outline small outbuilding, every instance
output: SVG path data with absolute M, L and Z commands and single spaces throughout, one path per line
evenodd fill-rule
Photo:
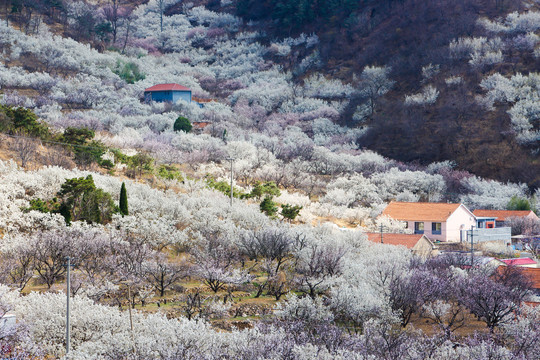
M 416 234 L 380 233 L 366 233 L 369 242 L 398 246 L 404 246 L 409 249 L 415 254 L 423 258 L 426 258 L 438 255 L 438 247 L 431 242 L 424 234 Z
M 193 102 L 192 101 L 192 93 L 191 89 L 181 85 L 173 83 L 168 84 L 158 84 L 153 86 L 146 89 L 144 93 L 145 101 L 166 102 L 170 102 L 174 103 L 179 100 L 183 100 L 189 103 Z

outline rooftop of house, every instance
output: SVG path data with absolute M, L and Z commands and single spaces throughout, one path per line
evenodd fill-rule
M 158 84 L 153 86 L 146 89 L 145 88 L 145 92 L 166 91 L 191 91 L 190 89 L 184 86 L 178 84 L 172 83 L 168 83 L 170 84 Z
M 215 99 L 208 99 L 196 97 L 192 97 L 193 101 L 200 103 L 204 103 L 217 102 L 217 100 Z
M 410 249 L 414 247 L 422 237 L 422 234 L 407 234 L 387 233 L 383 233 L 383 244 L 396 245 L 396 246 L 400 245 L 404 246 Z M 367 233 L 368 240 L 375 243 L 381 243 L 381 233 Z
M 459 208 L 461 204 L 443 203 L 409 202 L 400 202 L 392 201 L 384 210 L 381 215 L 390 217 L 396 220 L 409 221 L 427 221 L 442 222 L 446 221 L 451 214 Z
M 201 121 L 197 122 L 192 122 L 192 127 L 196 129 L 203 129 L 212 123 L 210 122 Z
M 497 221 L 505 221 L 509 217 L 523 217 L 530 216 L 531 213 L 534 214 L 534 212 L 527 210 L 490 210 L 478 209 L 473 212 L 475 216 L 480 217 L 487 217 L 496 218 Z
M 540 289 L 540 268 L 522 268 L 522 272 L 532 281 L 532 287 L 535 289 Z
M 530 258 L 514 258 L 512 259 L 501 259 L 499 260 L 510 266 L 514 266 L 533 265 L 538 263 Z

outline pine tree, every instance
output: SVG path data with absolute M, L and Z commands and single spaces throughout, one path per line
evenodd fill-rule
M 278 209 L 276 205 L 271 196 L 266 196 L 262 202 L 260 204 L 260 210 L 270 217 L 274 217 L 277 213 Z
M 282 204 L 281 207 L 282 208 L 281 215 L 284 219 L 288 219 L 290 221 L 294 221 L 295 218 L 299 215 L 300 211 L 303 207 L 302 206 L 286 204 Z
M 120 212 L 123 215 L 121 216 L 128 215 L 129 215 L 128 206 L 127 193 L 125 185 L 125 183 L 123 182 L 121 187 L 119 204 Z
M 186 117 L 180 116 L 179 116 L 176 120 L 173 126 L 174 131 L 183 131 L 187 133 L 191 131 L 192 127 L 192 125 L 190 121 Z

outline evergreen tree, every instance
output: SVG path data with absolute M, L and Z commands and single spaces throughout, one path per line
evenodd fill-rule
M 303 208 L 302 206 L 286 204 L 282 204 L 281 207 L 282 208 L 281 215 L 284 219 L 288 219 L 289 221 L 293 221 L 299 214 L 301 209 Z
M 58 193 L 61 203 L 59 211 L 64 217 L 68 224 L 72 221 L 86 221 L 89 223 L 106 223 L 112 220 L 112 215 L 117 209 L 110 194 L 102 190 L 96 188 L 92 176 L 89 175 L 85 178 L 78 178 L 68 179 L 62 184 L 61 189 Z
M 192 127 L 192 125 L 190 121 L 186 117 L 180 116 L 175 120 L 174 127 L 173 126 L 174 131 L 183 131 L 187 133 L 191 131 Z
M 70 144 L 70 147 L 74 154 L 76 163 L 82 165 L 87 165 L 96 162 L 100 162 L 102 156 L 106 150 L 104 145 L 100 141 L 92 140 L 95 136 L 95 132 L 93 130 L 86 128 L 79 128 L 67 127 L 60 139 L 63 142 Z
M 510 210 L 531 210 L 531 205 L 527 198 L 520 198 L 516 196 L 512 196 L 512 197 L 508 204 L 507 205 L 507 209 Z
M 267 216 L 271 217 L 275 216 L 278 210 L 277 206 L 276 205 L 271 196 L 266 196 L 262 202 L 261 201 L 260 208 L 261 212 L 264 212 Z
M 123 182 L 121 187 L 119 204 L 120 212 L 123 215 L 121 216 L 128 215 L 129 215 L 128 208 L 127 192 L 126 190 L 125 183 Z

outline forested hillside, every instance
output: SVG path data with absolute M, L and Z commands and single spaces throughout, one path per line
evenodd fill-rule
M 3 0 L 0 7 L 0 315 L 16 316 L 17 323 L 0 328 L 0 358 L 182 359 L 539 359 L 540 308 L 526 305 L 539 300 L 529 277 L 512 267 L 501 269 L 484 260 L 517 255 L 505 242 L 473 245 L 487 257 L 461 256 L 469 244 L 433 244 L 425 258 L 405 247 L 383 243 L 385 234 L 411 235 L 404 223 L 379 215 L 390 202 L 457 202 L 473 209 L 539 210 L 538 125 L 540 14 L 534 3 L 501 1 L 253 1 L 103 0 L 97 1 Z M 194 101 L 152 102 L 145 89 L 170 82 L 190 89 Z M 71 353 L 66 357 L 65 292 L 72 296 Z M 513 219 L 512 232 L 534 235 L 540 231 L 539 221 Z M 68 291 L 66 257 L 73 260 Z M 381 241 L 370 241 L 366 233 L 379 232 Z
M 461 168 L 483 176 L 504 180 L 523 181 L 538 187 L 540 168 L 538 160 L 539 124 L 534 109 L 524 109 L 515 97 L 497 99 L 495 106 L 481 101 L 489 89 L 485 85 L 496 76 L 511 77 L 532 74 L 532 93 L 527 96 L 529 101 L 536 101 L 537 95 L 534 78 L 539 69 L 536 34 L 535 2 L 487 1 L 480 0 L 470 1 L 255 1 L 244 0 L 237 3 L 237 13 L 247 19 L 261 21 L 261 26 L 275 37 L 285 37 L 304 32 L 317 34 L 321 41 L 318 47 L 322 72 L 354 84 L 353 74 L 359 74 L 365 66 L 376 64 L 388 66 L 390 78 L 397 82 L 385 96 L 377 99 L 377 111 L 362 111 L 367 96 L 361 92 L 352 95 L 350 105 L 341 113 L 340 122 L 349 126 L 370 126 L 370 131 L 358 140 L 357 144 L 398 160 L 424 163 L 445 160 L 455 160 Z M 519 11 L 525 11 L 527 15 L 517 15 Z M 522 124 L 523 118 L 527 118 L 528 124 Z M 492 23 L 491 19 L 502 19 Z

